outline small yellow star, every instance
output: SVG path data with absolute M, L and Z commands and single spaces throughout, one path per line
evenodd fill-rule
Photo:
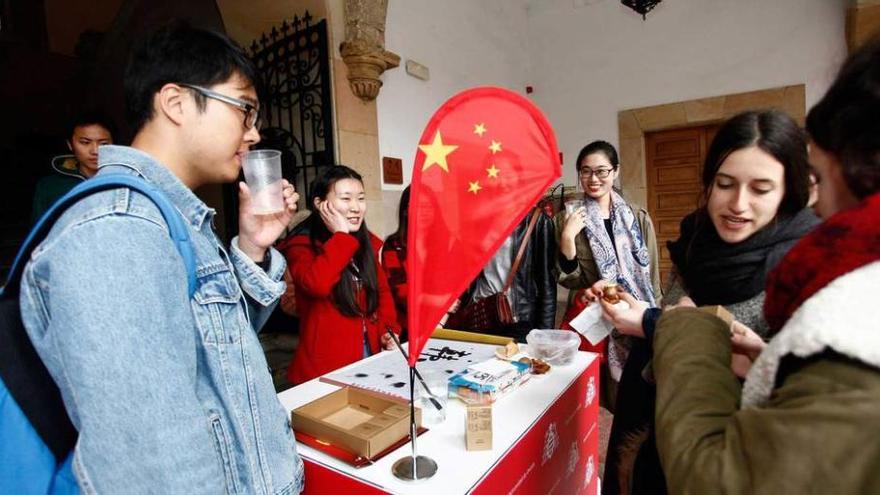
M 426 154 L 426 158 L 423 167 L 423 172 L 427 170 L 430 166 L 435 164 L 448 173 L 447 156 L 459 147 L 455 145 L 445 145 L 442 141 L 441 133 L 437 131 L 431 144 L 420 144 L 418 148 Z
M 485 123 L 479 123 L 474 126 L 474 133 L 482 137 L 483 135 L 486 131 L 487 130 L 484 124 Z
M 493 154 L 500 152 L 502 149 L 501 143 L 496 141 L 492 140 L 491 144 L 489 147 Z
M 475 182 L 469 182 L 469 185 L 468 192 L 474 193 L 476 195 L 482 188 L 479 184 L 478 180 Z
M 490 178 L 497 178 L 500 171 L 500 170 L 496 168 L 495 164 L 492 164 L 490 168 L 486 169 L 487 173 Z

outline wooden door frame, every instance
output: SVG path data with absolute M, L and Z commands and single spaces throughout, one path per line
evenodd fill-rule
M 784 111 L 792 117 L 803 127 L 806 113 L 805 84 L 788 86 L 684 101 L 660 105 L 625 110 L 618 112 L 619 144 L 620 160 L 621 164 L 620 183 L 626 197 L 634 203 L 647 208 L 647 189 L 645 147 L 645 133 L 655 131 L 708 124 L 722 121 L 746 110 L 766 108 L 777 108 Z

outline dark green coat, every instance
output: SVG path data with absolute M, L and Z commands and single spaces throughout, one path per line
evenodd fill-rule
M 52 168 L 55 173 L 40 179 L 37 183 L 35 190 L 32 208 L 32 224 L 36 222 L 55 202 L 74 187 L 86 179 L 79 173 L 76 160 L 72 156 L 62 155 L 53 159 Z
M 830 351 L 795 361 L 780 371 L 772 397 L 760 407 L 740 409 L 741 385 L 730 369 L 730 335 L 727 326 L 715 317 L 693 309 L 675 309 L 660 318 L 654 342 L 654 370 L 657 383 L 656 430 L 657 446 L 670 493 L 683 494 L 725 493 L 812 493 L 823 494 L 880 493 L 880 370 Z

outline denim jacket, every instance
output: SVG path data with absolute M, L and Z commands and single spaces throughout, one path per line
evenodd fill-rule
M 167 169 L 146 154 L 132 148 L 106 145 L 100 149 L 100 173 L 134 173 L 161 187 L 188 224 L 197 259 L 197 290 L 192 300 L 188 297 L 185 267 L 170 238 L 159 210 L 146 198 L 125 188 L 97 193 L 77 203 L 56 222 L 47 238 L 34 252 L 24 271 L 21 294 L 22 317 L 30 337 L 60 389 L 68 412 L 79 434 L 74 457 L 74 472 L 84 493 L 240 493 L 279 494 L 298 493 L 303 488 L 303 469 L 285 410 L 279 403 L 255 329 L 261 328 L 285 287 L 281 279 L 286 266 L 282 256 L 272 248 L 268 274 L 237 248 L 237 237 L 227 251 L 212 230 L 214 212 Z

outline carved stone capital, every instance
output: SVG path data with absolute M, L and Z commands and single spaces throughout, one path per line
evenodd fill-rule
M 372 101 L 377 97 L 382 84 L 380 77 L 384 71 L 398 66 L 400 62 L 399 56 L 384 49 L 384 35 L 387 0 L 346 0 L 345 6 L 346 26 L 346 40 L 340 44 L 340 53 L 348 69 L 348 79 L 352 92 L 364 101 Z

